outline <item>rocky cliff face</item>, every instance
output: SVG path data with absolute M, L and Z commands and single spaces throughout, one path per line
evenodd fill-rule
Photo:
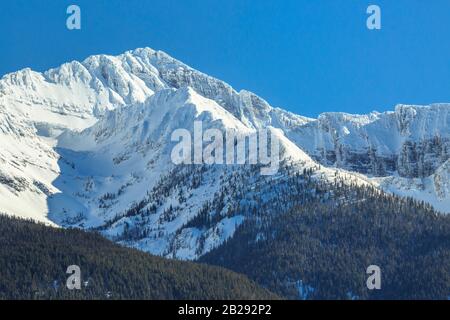
M 441 104 L 428 106 L 397 106 L 395 112 L 375 113 L 361 116 L 338 113 L 330 113 L 322 114 L 318 119 L 292 129 L 287 132 L 288 136 L 311 155 L 314 159 L 327 166 L 334 166 L 374 176 L 387 176 L 395 174 L 408 178 L 423 178 L 429 176 L 450 157 L 450 105 Z

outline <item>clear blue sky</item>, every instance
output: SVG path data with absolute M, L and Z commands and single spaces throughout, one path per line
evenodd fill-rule
M 450 102 L 450 0 L 370 0 L 285 0 L 281 1 L 255 0 L 146 0 L 2 0 L 0 4 L 0 75 L 26 67 L 41 71 L 70 60 L 81 60 L 90 55 L 100 53 L 117 54 L 130 49 L 147 46 L 162 50 L 196 68 L 226 81 L 236 88 L 254 91 L 272 104 L 303 115 L 313 116 L 326 111 L 341 111 L 355 113 L 390 110 L 397 103 L 423 104 L 437 102 Z M 78 4 L 82 11 L 82 31 L 70 31 L 65 28 L 66 9 L 69 4 Z M 369 4 L 378 4 L 382 11 L 382 30 L 370 32 L 366 27 L 366 9 Z

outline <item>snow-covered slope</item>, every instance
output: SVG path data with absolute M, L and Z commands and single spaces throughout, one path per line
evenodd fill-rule
M 26 69 L 4 76 L 0 81 L 0 212 L 27 217 L 57 225 L 99 229 L 105 235 L 125 244 L 158 254 L 191 260 L 207 252 L 227 239 L 245 218 L 244 214 L 236 214 L 240 208 L 254 202 L 254 197 L 263 197 L 269 212 L 273 193 L 268 186 L 282 188 L 284 193 L 297 192 L 288 185 L 298 173 L 308 171 L 319 182 L 333 183 L 338 179 L 346 183 L 370 185 L 432 203 L 439 210 L 449 212 L 448 170 L 449 146 L 449 105 L 417 106 L 398 106 L 394 112 L 376 113 L 361 116 L 336 113 L 323 114 L 317 119 L 306 118 L 271 106 L 261 98 L 246 90 L 238 92 L 226 83 L 195 70 L 162 52 L 143 47 L 117 56 L 97 55 L 80 62 L 71 62 L 43 73 Z M 183 128 L 192 133 L 194 121 L 202 121 L 204 129 L 213 128 L 245 135 L 267 127 L 280 144 L 282 164 L 277 174 L 266 177 L 259 175 L 258 165 L 174 165 L 169 155 L 174 146 L 170 136 L 175 129 Z M 207 213 L 207 223 L 197 221 Z
M 0 141 L 1 145 L 0 158 L 0 212 L 18 215 L 22 217 L 34 219 L 47 222 L 43 215 L 47 210 L 47 203 L 46 199 L 51 192 L 55 190 L 51 183 L 58 175 L 58 170 L 57 162 L 58 156 L 52 147 L 36 136 L 36 130 L 30 127 L 27 122 L 20 117 L 16 115 L 8 113 L 3 106 L 0 106 Z
M 92 126 L 105 111 L 130 103 L 142 102 L 154 93 L 143 81 L 124 70 L 117 58 L 105 56 L 94 56 L 87 59 L 82 63 L 74 62 L 65 64 L 58 68 L 41 73 L 26 69 L 6 75 L 0 81 L 0 138 L 2 145 L 0 169 L 1 180 L 0 193 L 1 212 L 34 218 L 41 221 L 50 222 L 44 217 L 48 210 L 46 197 L 57 191 L 51 183 L 61 174 L 58 162 L 59 156 L 52 147 L 56 144 L 55 138 L 65 130 L 80 130 Z
M 185 259 L 193 259 L 216 247 L 233 234 L 236 227 L 246 218 L 242 215 L 226 215 L 230 208 L 242 199 L 238 196 L 228 198 L 222 209 L 210 214 L 215 222 L 200 228 L 186 227 L 191 221 L 196 219 L 207 207 L 221 198 L 224 188 L 243 184 L 243 175 L 252 176 L 257 184 L 259 172 L 249 165 L 176 165 L 172 163 L 170 156 L 175 143 L 171 141 L 171 135 L 174 130 L 182 128 L 194 133 L 194 121 L 201 121 L 204 130 L 214 128 L 224 132 L 232 131 L 241 135 L 248 135 L 256 130 L 246 126 L 232 114 L 213 101 L 200 95 L 190 87 L 175 89 L 162 89 L 142 104 L 119 108 L 106 114 L 98 123 L 80 133 L 68 132 L 60 136 L 57 150 L 63 158 L 61 173 L 54 185 L 60 190 L 60 194 L 49 198 L 50 209 L 50 219 L 60 225 L 100 229 L 108 237 L 135 247 L 158 254 Z M 281 158 L 293 164 L 297 172 L 318 166 L 313 160 L 284 136 L 281 130 L 272 128 L 273 137 L 280 142 Z M 315 173 L 323 181 L 334 181 L 336 176 L 335 170 L 323 168 Z M 349 183 L 370 183 L 359 176 L 350 173 L 340 172 L 339 176 Z M 274 179 L 289 175 L 283 168 Z
M 435 209 L 442 212 L 450 213 L 450 160 L 448 160 L 443 164 L 430 176 L 423 178 L 408 178 L 397 176 L 378 177 L 371 179 L 378 183 L 384 190 L 403 196 L 407 196 L 432 204 Z

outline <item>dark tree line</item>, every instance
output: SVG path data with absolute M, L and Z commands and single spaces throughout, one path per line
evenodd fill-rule
M 243 276 L 221 268 L 188 262 L 175 261 L 153 256 L 140 251 L 119 246 L 97 234 L 76 230 L 52 228 L 26 221 L 0 216 L 0 299 L 209 299 L 257 299 L 276 298 L 276 296 Z M 66 272 L 68 265 L 77 265 L 81 268 L 82 290 L 68 290 L 65 283 L 70 275 Z

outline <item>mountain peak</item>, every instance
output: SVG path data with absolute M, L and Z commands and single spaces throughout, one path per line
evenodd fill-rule
M 424 107 L 399 105 L 394 112 L 373 113 L 366 115 L 354 115 L 338 112 L 321 114 L 318 119 L 310 119 L 272 106 L 265 100 L 251 92 L 244 90 L 238 92 L 227 83 L 196 70 L 162 52 L 147 48 L 138 48 L 119 55 L 93 55 L 80 62 L 72 61 L 42 73 L 26 69 L 6 75 L 0 80 L 1 140 L 5 148 L 0 166 L 8 185 L 0 185 L 0 211 L 31 215 L 48 221 L 47 214 L 56 221 L 73 225 L 87 222 L 97 226 L 116 215 L 126 212 L 166 175 L 174 175 L 168 154 L 173 143 L 169 139 L 175 129 L 186 129 L 192 132 L 193 121 L 202 121 L 204 128 L 231 129 L 241 133 L 254 132 L 259 129 L 268 128 L 280 142 L 285 158 L 294 163 L 297 170 L 314 168 L 325 182 L 343 176 L 348 183 L 369 184 L 401 194 L 405 188 L 412 188 L 417 178 L 432 178 L 433 173 L 448 159 L 450 147 L 450 104 L 438 104 Z M 220 173 L 230 179 L 227 167 L 210 171 L 209 180 L 197 190 L 201 205 L 213 197 L 217 190 Z M 391 188 L 394 183 L 384 178 L 398 175 L 403 189 Z M 105 193 L 116 193 L 117 199 L 105 206 Z M 195 214 L 193 210 L 185 213 L 187 219 Z M 441 169 L 436 176 L 445 177 Z M 20 198 L 28 204 L 22 207 Z M 439 191 L 428 189 L 433 194 Z

